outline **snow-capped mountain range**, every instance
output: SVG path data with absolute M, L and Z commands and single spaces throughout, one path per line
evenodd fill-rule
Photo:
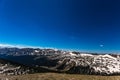
M 61 72 L 71 73 L 80 74 L 92 74 L 107 75 L 111 75 L 120 74 L 120 55 L 118 54 L 104 54 L 88 53 L 78 52 L 66 51 L 54 49 L 49 49 L 31 48 L 24 48 L 12 47 L 8 47 L 4 46 L 3 48 L 1 45 L 0 49 L 0 53 L 1 57 L 0 58 L 16 62 L 17 63 L 23 64 L 28 66 L 33 67 L 41 68 L 41 67 L 52 71 Z M 0 64 L 2 64 L 1 61 Z M 1 70 L 1 65 L 0 68 Z

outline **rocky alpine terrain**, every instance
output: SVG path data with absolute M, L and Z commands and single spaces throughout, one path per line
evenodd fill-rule
M 0 50 L 0 74 L 9 75 L 17 75 L 33 73 L 48 72 L 58 72 L 62 73 L 77 74 L 85 74 L 102 75 L 119 75 L 120 73 L 120 55 L 118 54 L 103 54 L 89 53 L 75 52 L 67 51 L 52 49 L 48 49 L 30 48 L 25 48 L 7 47 L 1 47 Z

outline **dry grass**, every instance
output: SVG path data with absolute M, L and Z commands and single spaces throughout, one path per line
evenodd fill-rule
M 51 73 L 42 73 L 38 74 L 31 74 L 27 75 L 15 76 L 0 76 L 0 80 L 120 80 L 120 76 L 100 76 L 90 75 L 86 75 L 72 74 L 65 74 Z

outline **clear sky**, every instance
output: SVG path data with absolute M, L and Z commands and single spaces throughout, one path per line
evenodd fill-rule
M 63 49 L 69 49 L 85 51 L 109 52 L 119 52 L 120 50 L 120 0 L 0 0 L 0 43 L 15 44 L 29 45 L 33 46 L 50 47 L 58 48 Z

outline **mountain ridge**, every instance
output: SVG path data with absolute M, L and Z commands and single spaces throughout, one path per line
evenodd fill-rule
M 120 74 L 120 55 L 118 54 L 106 54 L 90 53 L 76 52 L 59 50 L 49 49 L 31 48 L 26 48 L 8 47 L 3 47 L 5 48 L 0 48 L 0 58 L 2 58 L 8 60 L 25 65 L 39 69 L 37 68 L 42 68 L 47 70 L 45 71 L 61 72 L 65 73 L 82 74 L 87 74 L 104 75 L 113 75 Z M 37 71 L 39 72 L 41 71 Z

